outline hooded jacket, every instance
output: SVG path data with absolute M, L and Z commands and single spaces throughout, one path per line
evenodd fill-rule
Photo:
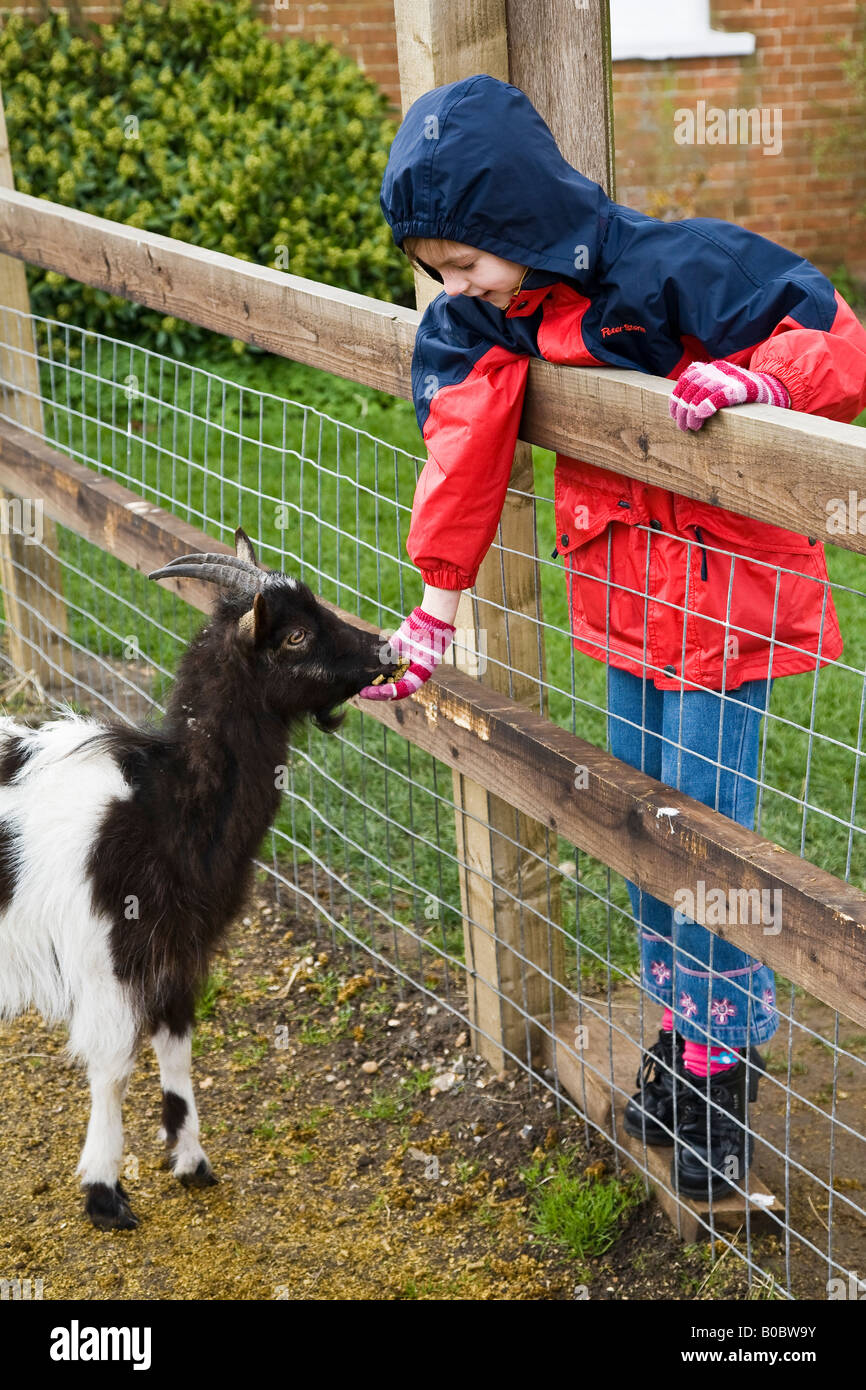
M 611 201 L 600 187 L 567 164 L 545 122 L 519 88 L 482 74 L 430 90 L 410 107 L 393 141 L 379 201 L 398 247 L 406 236 L 455 240 L 529 267 L 518 296 L 505 311 L 475 296 L 441 294 L 428 305 L 417 329 L 412 366 L 414 410 L 429 454 L 417 484 L 406 550 L 428 584 L 441 588 L 470 588 L 497 529 L 510 476 L 531 356 L 578 366 L 630 368 L 674 379 L 692 362 L 723 358 L 782 380 L 796 410 L 850 422 L 866 405 L 866 331 L 827 278 L 810 262 L 756 234 L 715 218 L 663 222 Z M 733 690 L 746 680 L 807 670 L 838 657 L 843 647 L 820 542 L 557 453 L 555 476 L 556 550 L 566 561 L 574 646 L 672 690 L 688 683 Z

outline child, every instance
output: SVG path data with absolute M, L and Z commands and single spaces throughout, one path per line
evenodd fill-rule
M 680 429 L 697 429 L 718 409 L 753 401 L 850 422 L 866 405 L 866 334 L 849 307 L 814 265 L 762 237 L 720 220 L 699 218 L 666 224 L 615 203 L 563 159 L 547 126 L 522 91 L 485 74 L 433 89 L 411 106 L 393 142 L 379 200 L 397 245 L 445 289 L 425 310 L 417 332 L 411 373 L 416 413 L 429 454 L 416 489 L 407 548 L 425 583 L 422 600 L 392 637 L 392 650 L 411 661 L 402 679 L 360 692 L 369 699 L 402 699 L 426 681 L 450 644 L 460 591 L 471 587 L 497 529 L 512 466 L 530 357 L 568 364 L 636 369 L 675 380 L 670 414 Z M 749 827 L 754 826 L 759 730 L 774 678 L 832 662 L 843 648 L 818 537 L 802 536 L 559 454 L 555 472 L 556 551 L 566 559 L 574 647 L 607 663 L 610 743 L 613 754 Z M 673 1181 L 690 1196 L 717 1195 L 742 1176 L 751 1153 L 746 1103 L 755 1099 L 761 1056 L 754 1048 L 778 1028 L 771 970 L 629 883 L 634 916 L 641 926 L 642 984 L 665 1009 L 658 1040 L 646 1055 L 624 1125 L 648 1143 L 674 1145 Z

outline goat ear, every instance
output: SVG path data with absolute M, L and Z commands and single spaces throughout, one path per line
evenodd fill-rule
M 236 549 L 236 553 L 239 558 L 258 566 L 258 561 L 252 543 L 247 535 L 239 526 L 235 531 Z
M 254 597 L 252 608 L 242 615 L 238 622 L 238 635 L 253 648 L 257 647 L 265 640 L 271 628 L 270 613 L 265 600 L 261 592 L 257 592 Z

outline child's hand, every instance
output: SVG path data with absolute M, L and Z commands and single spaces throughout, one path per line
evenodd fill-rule
M 721 408 L 746 403 L 770 404 L 783 408 L 790 408 L 790 397 L 783 384 L 770 374 L 750 371 L 723 360 L 717 360 L 709 363 L 693 363 L 679 376 L 670 399 L 670 414 L 681 430 L 696 430 L 701 428 L 705 420 Z
M 406 671 L 395 681 L 365 687 L 359 692 L 362 698 L 377 700 L 398 700 L 412 694 L 426 682 L 449 648 L 456 630 L 453 625 L 428 614 L 421 607 L 416 607 L 389 640 L 384 661 L 407 662 Z

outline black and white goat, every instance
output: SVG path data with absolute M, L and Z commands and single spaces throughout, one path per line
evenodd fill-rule
M 243 902 L 251 881 L 252 860 L 278 808 L 290 727 L 306 715 L 330 732 L 342 721 L 335 708 L 381 673 L 393 673 L 380 638 L 340 621 L 299 581 L 259 567 L 249 538 L 237 529 L 237 555 L 201 554 L 180 557 L 149 577 L 191 576 L 224 586 L 211 618 L 184 652 L 162 725 L 137 729 L 82 717 L 70 710 L 36 728 L 0 717 L 0 1016 L 12 1017 L 34 1005 L 48 1022 L 67 1021 L 70 1052 L 88 1067 L 92 1110 L 79 1166 L 88 1216 L 98 1228 L 129 1228 L 138 1224 L 118 1179 L 123 1149 L 122 1104 L 140 1041 L 149 1037 L 160 1066 L 163 1130 L 175 1174 L 187 1186 L 206 1186 L 215 1181 L 201 1142 L 190 1074 L 194 1005 L 216 947 Z

